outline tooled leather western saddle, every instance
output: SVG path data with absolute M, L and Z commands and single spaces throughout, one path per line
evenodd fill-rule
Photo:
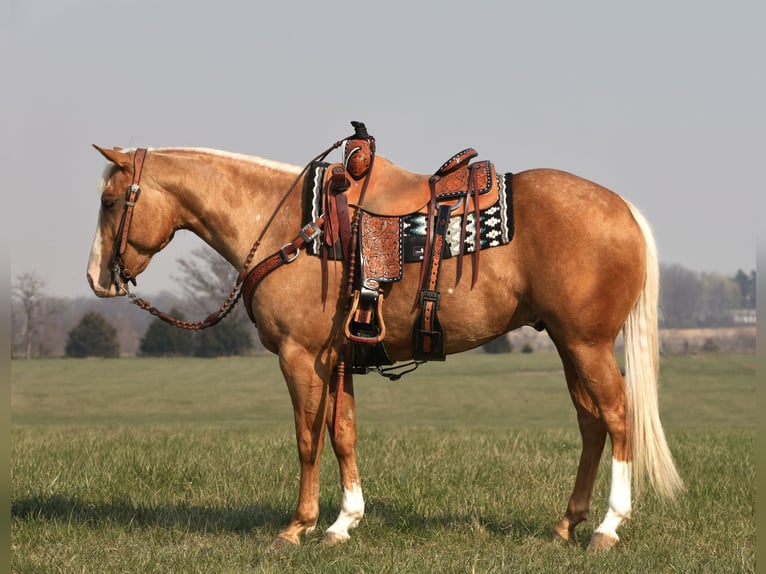
M 345 143 L 343 163 L 312 165 L 304 194 L 304 219 L 311 221 L 313 213 L 325 213 L 324 238 L 316 242 L 312 251 L 323 258 L 343 259 L 351 263 L 350 307 L 345 322 L 345 336 L 352 344 L 353 372 L 367 372 L 368 367 L 394 364 L 386 355 L 384 346 L 385 330 L 381 284 L 399 281 L 403 275 L 403 262 L 421 261 L 421 276 L 417 304 L 420 310 L 413 332 L 413 357 L 415 361 L 445 360 L 444 333 L 437 314 L 440 301 L 439 280 L 442 259 L 458 255 L 457 282 L 462 274 L 462 255 L 471 252 L 474 258 L 472 285 L 478 280 L 481 228 L 482 214 L 500 202 L 501 190 L 505 197 L 505 179 L 497 176 L 494 165 L 489 161 L 470 162 L 478 155 L 474 149 L 468 148 L 452 156 L 431 176 L 411 173 L 375 154 L 375 142 L 362 123 L 352 122 L 356 134 Z M 418 241 L 413 242 L 402 230 L 417 220 L 421 233 Z M 506 240 L 494 244 L 508 243 L 510 237 L 506 228 Z M 493 242 L 485 240 L 486 248 Z
M 420 310 L 413 329 L 413 358 L 416 363 L 445 359 L 444 331 L 438 319 L 440 270 L 443 258 L 458 257 L 456 283 L 461 279 L 463 255 L 470 254 L 473 258 L 472 288 L 478 278 L 480 249 L 509 243 L 513 235 L 513 213 L 510 193 L 511 173 L 499 177 L 491 161 L 470 162 L 479 154 L 470 147 L 454 155 L 431 176 L 412 173 L 375 154 L 375 141 L 362 122 L 351 122 L 356 133 L 344 142 L 342 162 L 331 164 L 318 160 L 309 165 L 304 179 L 303 218 L 305 225 L 296 239 L 253 269 L 244 282 L 243 293 L 247 302 L 262 278 L 278 266 L 291 261 L 305 245 L 309 253 L 322 258 L 322 294 L 327 295 L 327 259 L 344 260 L 348 266 L 348 288 L 349 304 L 343 332 L 351 347 L 351 372 L 364 374 L 374 369 L 392 379 L 400 376 L 385 373 L 381 366 L 394 364 L 386 352 L 384 342 L 386 333 L 381 285 L 401 280 L 405 262 L 421 262 L 418 296 L 414 303 Z

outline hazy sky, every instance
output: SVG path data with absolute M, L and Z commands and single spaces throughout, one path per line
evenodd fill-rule
M 413 171 L 430 173 L 455 151 L 471 145 L 504 172 L 547 166 L 567 170 L 607 186 L 637 204 L 654 226 L 662 261 L 701 271 L 732 273 L 755 268 L 756 230 L 766 146 L 766 70 L 764 66 L 766 5 L 763 1 L 497 1 L 371 2 L 195 1 L 13 0 L 3 3 L 2 178 L 11 278 L 33 270 L 46 281 L 49 296 L 89 296 L 85 271 L 99 206 L 97 184 L 105 163 L 89 144 L 129 147 L 197 146 L 219 148 L 303 165 L 308 159 L 350 131 L 349 120 L 363 120 L 377 140 L 378 153 Z M 139 280 L 139 294 L 178 289 L 176 259 L 202 243 L 195 237 L 181 234 Z

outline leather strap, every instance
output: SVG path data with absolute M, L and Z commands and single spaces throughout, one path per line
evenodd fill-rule
M 443 330 L 437 316 L 437 311 L 440 299 L 438 285 L 443 249 L 449 222 L 450 206 L 442 205 L 438 208 L 433 241 L 431 248 L 425 286 L 420 291 L 421 312 L 416 323 L 414 334 L 413 356 L 414 360 L 445 360 L 446 356 L 444 344 Z
M 292 263 L 300 255 L 300 249 L 321 235 L 325 219 L 323 215 L 316 220 L 303 227 L 296 238 L 263 260 L 250 270 L 246 276 L 242 285 L 242 294 L 248 315 L 255 325 L 255 320 L 251 306 L 253 293 L 263 279 L 278 268 L 285 264 Z
M 343 400 L 343 394 L 345 390 L 346 364 L 345 354 L 346 350 L 345 345 L 341 351 L 343 353 L 331 376 L 335 378 L 335 391 L 336 395 L 335 399 L 332 426 L 333 424 L 332 433 L 333 439 L 337 438 L 340 424 L 342 404 Z M 351 382 L 352 373 L 348 372 L 348 376 Z
M 473 267 L 471 289 L 475 286 L 478 276 L 480 246 L 480 239 L 481 237 L 480 224 L 479 191 L 476 181 L 476 172 L 477 166 L 471 166 L 469 173 L 468 184 L 465 200 L 466 204 L 463 212 L 461 224 L 460 247 L 460 253 L 457 262 L 456 285 L 459 283 L 462 276 L 462 267 L 467 230 L 467 226 L 469 210 L 469 202 L 473 202 L 473 207 L 475 227 L 475 240 L 474 265 Z
M 115 240 L 112 262 L 118 265 L 119 270 L 126 279 L 131 280 L 135 286 L 135 278 L 131 277 L 131 273 L 125 265 L 123 258 L 127 245 L 129 232 L 135 205 L 140 195 L 140 181 L 143 169 L 144 160 L 147 152 L 146 148 L 139 148 L 134 152 L 133 165 L 133 171 L 132 184 L 126 189 L 125 206 Z
M 476 172 L 474 168 L 471 175 L 472 179 L 474 206 L 475 236 L 474 264 L 471 287 L 473 289 L 478 279 L 480 254 L 481 248 L 481 224 L 478 187 L 476 184 Z
M 350 214 L 347 195 L 344 191 L 336 195 L 334 199 L 335 206 L 335 210 L 337 214 L 339 228 L 338 229 L 344 260 L 348 261 L 350 257 L 351 245 L 351 232 L 350 223 L 351 219 Z

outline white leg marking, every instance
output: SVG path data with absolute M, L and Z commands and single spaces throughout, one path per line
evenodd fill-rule
M 349 539 L 348 529 L 355 527 L 360 521 L 364 514 L 364 501 L 361 486 L 354 483 L 351 490 L 344 489 L 342 500 L 341 510 L 337 519 L 326 531 L 327 534 L 331 534 L 342 539 Z
M 611 483 L 609 501 L 609 508 L 603 521 L 597 528 L 595 532 L 619 539 L 616 530 L 625 519 L 629 518 L 631 511 L 631 473 L 632 465 L 628 462 L 619 462 L 612 458 Z

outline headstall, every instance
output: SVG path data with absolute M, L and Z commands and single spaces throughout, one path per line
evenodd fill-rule
M 140 181 L 145 157 L 147 152 L 146 148 L 138 148 L 135 152 L 133 162 L 133 178 L 131 184 L 126 191 L 125 204 L 117 234 L 116 234 L 110 266 L 113 281 L 118 290 L 126 294 L 130 293 L 123 279 L 136 285 L 135 279 L 125 264 L 123 257 L 127 247 L 128 236 L 135 206 L 141 192 Z

